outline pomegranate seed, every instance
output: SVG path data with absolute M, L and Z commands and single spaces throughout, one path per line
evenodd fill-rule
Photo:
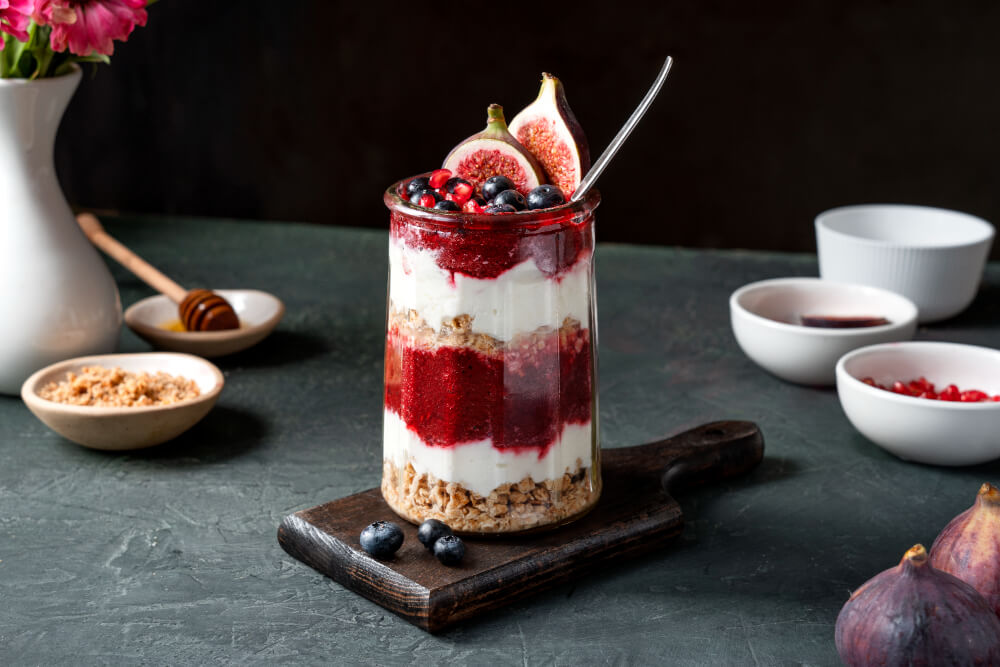
M 442 188 L 448 179 L 452 176 L 452 172 L 447 169 L 437 169 L 432 172 L 429 178 L 429 186 L 435 189 Z
M 935 385 L 922 376 L 907 382 L 896 381 L 889 387 L 876 383 L 872 377 L 868 376 L 859 379 L 864 384 L 895 393 L 912 397 L 955 402 L 1000 402 L 1000 394 L 992 396 L 986 392 L 976 389 L 960 390 L 956 384 L 949 384 L 939 392 L 935 392 Z
M 945 389 L 940 392 L 939 397 L 940 400 L 957 402 L 961 400 L 961 393 L 956 385 L 950 384 Z
M 480 214 L 484 212 L 483 207 L 478 204 L 474 199 L 468 199 L 463 205 L 462 209 L 465 213 L 476 214 Z
M 418 201 L 418 205 L 427 208 L 433 208 L 436 202 L 434 196 L 429 194 L 425 194 L 420 197 Z
M 472 196 L 474 189 L 472 185 L 468 183 L 459 183 L 454 186 L 454 193 L 456 197 L 460 198 L 464 201 L 469 199 Z

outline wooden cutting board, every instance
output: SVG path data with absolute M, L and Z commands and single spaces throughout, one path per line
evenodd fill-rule
M 278 529 L 278 541 L 286 552 L 351 590 L 366 597 L 430 633 L 437 632 L 457 622 L 576 577 L 593 568 L 661 548 L 682 530 L 682 510 L 670 494 L 686 486 L 708 484 L 749 472 L 762 460 L 764 445 L 759 428 L 751 422 L 726 421 L 707 424 L 664 440 L 641 446 L 602 450 L 603 495 L 589 515 L 557 530 L 518 537 L 477 539 L 465 538 L 467 553 L 460 566 L 444 566 L 418 542 L 416 527 L 397 517 L 383 500 L 379 489 L 372 489 L 287 516 Z M 405 542 L 392 559 L 381 561 L 368 555 L 358 544 L 362 528 L 376 520 L 393 520 L 403 528 Z

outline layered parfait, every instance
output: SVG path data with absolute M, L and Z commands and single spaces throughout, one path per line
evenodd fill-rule
M 575 202 L 568 201 L 589 165 L 584 140 L 558 80 L 545 74 L 539 99 L 514 118 L 508 131 L 500 106 L 490 105 L 486 130 L 463 141 L 447 157 L 442 169 L 394 184 L 384 195 L 391 212 L 390 263 L 385 371 L 383 496 L 398 515 L 417 523 L 433 517 L 464 533 L 508 533 L 561 524 L 583 514 L 595 504 L 600 492 L 593 277 L 593 211 L 600 199 L 595 191 Z

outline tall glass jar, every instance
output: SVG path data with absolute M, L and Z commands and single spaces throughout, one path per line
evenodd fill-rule
M 401 197 L 404 180 L 388 188 L 383 199 L 391 212 L 390 257 L 385 365 L 383 496 L 396 513 L 415 524 L 432 517 L 463 533 L 511 533 L 564 524 L 586 513 L 597 501 L 601 489 L 597 399 L 596 320 L 593 277 L 594 211 L 601 198 L 594 190 L 582 201 L 543 211 L 493 215 L 438 212 L 415 206 Z

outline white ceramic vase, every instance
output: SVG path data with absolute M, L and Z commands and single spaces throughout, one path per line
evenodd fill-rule
M 60 188 L 54 168 L 54 143 L 60 120 L 80 80 L 80 68 L 64 76 L 33 81 L 21 79 L 0 79 L 0 394 L 18 394 L 23 381 L 37 369 L 70 357 L 113 352 L 117 344 L 122 319 L 119 293 L 108 268 L 78 226 Z

